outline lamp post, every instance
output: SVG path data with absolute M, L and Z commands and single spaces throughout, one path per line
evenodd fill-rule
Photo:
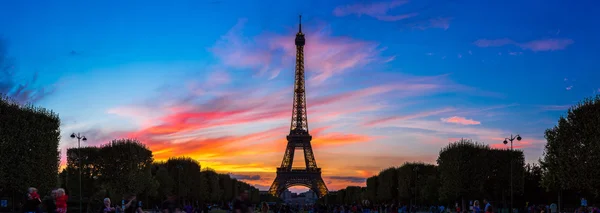
M 513 156 L 512 158 L 513 150 L 513 142 L 516 138 L 517 141 L 519 141 L 523 138 L 518 134 L 514 136 L 511 134 L 510 138 L 505 138 L 505 140 L 503 142 L 505 145 L 509 143 L 507 142 L 510 141 L 510 203 L 511 207 L 510 211 L 511 213 L 514 211 L 513 200 Z
M 79 212 L 82 213 L 82 200 L 83 202 L 82 195 L 82 159 L 81 161 L 82 156 L 81 155 L 80 143 L 83 139 L 84 142 L 87 141 L 87 138 L 79 133 L 75 134 L 76 133 L 73 133 L 69 136 L 74 139 L 76 138 L 78 142 L 78 151 L 79 171 L 79 195 L 80 199 L 79 204 Z

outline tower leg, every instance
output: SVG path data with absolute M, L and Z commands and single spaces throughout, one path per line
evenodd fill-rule
M 317 197 L 321 198 L 325 196 L 328 192 L 328 190 L 322 177 L 319 177 L 312 180 L 312 185 L 311 190 L 317 194 Z

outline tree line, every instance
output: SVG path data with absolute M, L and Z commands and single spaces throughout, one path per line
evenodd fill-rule
M 48 192 L 57 185 L 57 174 L 60 162 L 60 155 L 58 148 L 60 137 L 60 120 L 57 114 L 49 110 L 39 107 L 35 107 L 31 105 L 21 105 L 5 96 L 0 93 L 0 200 L 3 200 L 0 210 L 5 212 L 13 210 L 18 204 L 15 200 L 9 198 L 21 197 L 26 189 L 33 184 L 42 192 Z
M 85 208 L 94 208 L 102 203 L 103 198 L 108 197 L 117 202 L 127 195 L 135 194 L 148 208 L 158 204 L 168 195 L 178 196 L 180 202 L 221 204 L 232 200 L 242 190 L 249 190 L 251 202 L 257 203 L 260 199 L 276 201 L 279 199 L 264 195 L 259 195 L 258 189 L 244 182 L 239 181 L 227 174 L 220 174 L 208 168 L 202 169 L 199 162 L 190 158 L 182 157 L 171 158 L 163 162 L 154 161 L 152 152 L 139 141 L 132 139 L 118 139 L 101 146 L 95 147 L 69 148 L 66 154 L 67 159 L 66 168 L 59 173 L 60 161 L 59 143 L 60 137 L 60 120 L 57 114 L 44 108 L 18 104 L 5 96 L 0 96 L 0 156 L 0 199 L 3 204 L 0 208 L 0 212 L 16 211 L 23 200 L 27 187 L 35 186 L 43 196 L 48 195 L 53 188 L 65 188 L 70 198 L 69 210 L 75 211 L 79 209 L 80 194 Z M 79 181 L 81 171 L 81 188 Z
M 340 204 L 361 203 L 364 199 L 374 203 L 400 203 L 406 205 L 426 205 L 443 204 L 452 206 L 457 202 L 464 208 L 469 200 L 479 200 L 486 199 L 493 202 L 497 206 L 510 207 L 510 183 L 512 178 L 514 198 L 514 208 L 523 208 L 527 205 L 557 203 L 560 207 L 573 208 L 579 206 L 579 198 L 586 198 L 590 204 L 600 201 L 600 143 L 600 94 L 586 99 L 568 109 L 565 115 L 561 116 L 555 126 L 546 130 L 544 134 L 546 141 L 543 155 L 537 163 L 525 164 L 522 150 L 493 149 L 484 144 L 465 139 L 461 139 L 442 148 L 437 159 L 437 165 L 414 162 L 405 163 L 399 167 L 386 168 L 377 175 L 366 179 L 366 187 L 351 186 L 332 193 L 319 201 Z M 512 177 L 510 170 L 513 166 Z
M 350 187 L 331 194 L 330 201 L 340 204 L 358 203 L 365 199 L 373 203 L 378 203 L 425 206 L 466 201 L 485 198 L 496 201 L 503 201 L 509 194 L 510 163 L 513 162 L 513 175 L 514 193 L 521 193 L 523 189 L 524 161 L 523 152 L 518 150 L 493 149 L 486 145 L 468 140 L 463 139 L 450 144 L 441 150 L 437 160 L 437 165 L 415 162 L 408 162 L 398 167 L 393 167 L 382 170 L 379 174 L 366 179 L 366 187 Z
M 64 187 L 71 196 L 71 202 L 79 203 L 79 171 L 81 170 L 83 202 L 90 208 L 101 204 L 103 198 L 108 197 L 119 202 L 125 195 L 137 195 L 138 199 L 144 203 L 145 208 L 153 208 L 161 203 L 168 196 L 172 195 L 178 198 L 178 203 L 203 204 L 225 204 L 233 199 L 243 190 L 249 190 L 250 202 L 257 203 L 262 199 L 258 189 L 244 182 L 239 181 L 227 174 L 219 174 L 210 168 L 202 169 L 199 161 L 186 157 L 175 157 L 163 162 L 154 162 L 151 151 L 140 142 L 133 139 L 119 139 L 98 147 L 71 148 L 67 150 L 67 166 L 60 174 L 60 185 Z

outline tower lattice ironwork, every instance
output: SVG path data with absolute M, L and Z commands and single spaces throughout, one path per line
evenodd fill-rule
M 309 188 L 316 193 L 318 197 L 322 197 L 329 192 L 321 175 L 321 168 L 317 167 L 311 144 L 312 137 L 309 133 L 308 127 L 307 116 L 304 64 L 304 54 L 305 36 L 302 32 L 301 17 L 300 15 L 299 31 L 296 35 L 295 41 L 296 49 L 296 57 L 295 78 L 292 117 L 290 132 L 287 138 L 287 145 L 281 165 L 277 170 L 277 175 L 268 192 L 275 196 L 279 196 L 284 190 L 292 186 L 304 186 Z M 305 167 L 292 167 L 295 150 L 303 150 L 305 162 Z

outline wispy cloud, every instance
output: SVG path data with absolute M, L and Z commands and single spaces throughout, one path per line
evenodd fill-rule
M 343 6 L 336 7 L 333 12 L 334 15 L 339 16 L 345 16 L 354 14 L 360 17 L 360 16 L 365 15 L 373 17 L 379 20 L 386 21 L 397 21 L 413 17 L 418 15 L 418 13 L 409 13 L 405 14 L 393 15 L 389 14 L 390 10 L 405 4 L 409 2 L 405 0 L 392 0 L 394 1 L 385 2 L 383 1 L 379 2 L 359 3 Z
M 364 183 L 366 180 L 367 179 L 363 177 L 345 176 L 330 176 L 327 178 L 334 180 L 342 180 L 351 182 L 356 183 L 364 184 Z
M 572 105 L 546 105 L 544 106 L 540 106 L 541 110 L 546 111 L 565 111 L 572 107 Z
M 466 118 L 457 116 L 454 116 L 446 118 L 441 118 L 441 121 L 448 123 L 452 123 L 464 125 L 477 125 L 481 124 L 481 122 Z
M 21 104 L 35 103 L 43 99 L 54 92 L 54 87 L 41 87 L 36 85 L 38 75 L 37 71 L 31 79 L 22 80 L 17 78 L 17 68 L 13 59 L 9 57 L 7 45 L 4 39 L 0 38 L 0 94 L 8 97 L 14 101 Z
M 293 68 L 296 50 L 293 40 L 295 34 L 291 32 L 285 35 L 271 34 L 262 34 L 253 39 L 249 39 L 243 36 L 241 32 L 246 21 L 245 19 L 241 19 L 226 35 L 221 38 L 211 50 L 225 65 L 237 68 L 253 70 L 259 76 L 267 76 L 271 79 L 276 78 L 282 70 Z M 317 28 L 309 28 L 302 30 L 306 33 L 307 44 L 305 48 L 305 70 L 316 73 L 311 80 L 316 83 L 323 82 L 334 75 L 339 74 L 375 61 L 389 62 L 390 58 L 380 57 L 381 49 L 377 43 L 360 41 L 347 37 L 334 37 L 327 26 L 321 26 Z
M 171 89 L 178 95 L 158 95 L 150 100 L 125 106 L 119 106 L 109 109 L 108 113 L 132 120 L 139 124 L 137 129 L 121 133 L 109 133 L 118 137 L 129 137 L 138 138 L 152 150 L 157 160 L 165 160 L 172 156 L 188 156 L 200 161 L 204 168 L 211 167 L 219 171 L 232 172 L 237 175 L 250 172 L 260 176 L 239 176 L 258 185 L 268 185 L 268 177 L 262 172 L 272 172 L 279 162 L 286 145 L 285 135 L 289 132 L 290 107 L 293 85 L 282 85 L 280 81 L 268 81 L 270 75 L 260 76 L 275 70 L 293 70 L 295 50 L 292 31 L 289 35 L 261 34 L 250 39 L 236 32 L 245 21 L 241 21 L 210 49 L 221 63 L 206 68 L 212 70 L 202 79 L 189 79 L 184 83 Z M 353 75 L 349 71 L 368 65 L 386 61 L 386 57 L 382 57 L 375 43 L 342 37 L 331 36 L 327 29 L 306 29 L 307 39 L 306 53 L 307 85 L 309 91 L 327 91 L 308 94 L 308 109 L 310 132 L 313 136 L 313 146 L 318 152 L 376 142 L 381 136 L 369 134 L 367 130 L 361 130 L 361 120 L 352 125 L 345 124 L 351 119 L 361 119 L 376 120 L 381 119 L 375 112 L 392 106 L 388 104 L 373 104 L 385 100 L 395 101 L 399 99 L 451 91 L 456 85 L 448 80 L 446 76 L 407 76 L 395 74 L 377 81 L 357 78 L 353 87 L 342 84 L 319 84 L 334 77 Z M 239 80 L 228 75 L 238 69 L 247 69 L 258 75 L 259 84 L 240 84 Z M 331 170 L 324 174 L 347 175 L 357 171 L 339 171 Z M 420 116 L 408 116 L 402 117 L 385 117 L 390 120 L 415 118 Z M 335 181 L 348 184 L 355 180 Z M 331 89 L 331 85 L 338 85 L 340 89 Z M 262 55 L 248 58 L 243 58 L 247 55 Z M 256 162 L 257 156 L 264 160 Z M 252 50 L 257 46 L 267 47 Z M 321 163 L 332 164 L 326 160 Z M 377 72 L 369 74 L 383 75 Z M 353 132 L 346 129 L 358 129 Z M 360 171 L 372 173 L 375 171 Z
M 424 30 L 432 28 L 437 28 L 446 30 L 450 28 L 450 22 L 453 18 L 445 17 L 441 17 L 439 18 L 433 18 L 426 21 L 414 24 L 413 23 L 413 28 L 417 29 Z
M 382 118 L 377 119 L 369 121 L 365 123 L 365 126 L 371 126 L 380 124 L 385 123 L 398 121 L 407 120 L 418 118 L 429 117 L 429 116 L 436 115 L 449 112 L 456 110 L 452 108 L 445 108 L 437 110 L 421 112 L 418 113 L 400 116 L 394 116 Z
M 495 39 L 491 40 L 487 39 L 480 39 L 474 42 L 475 45 L 481 47 L 498 47 L 508 45 L 514 45 L 519 47 L 524 50 L 530 50 L 535 52 L 540 51 L 550 51 L 561 50 L 565 49 L 570 45 L 574 43 L 574 41 L 570 39 L 547 39 L 537 40 L 526 42 L 520 43 L 507 38 L 501 39 Z
M 242 175 L 230 174 L 232 178 L 234 178 L 240 180 L 260 180 L 261 178 L 261 176 L 259 175 Z

